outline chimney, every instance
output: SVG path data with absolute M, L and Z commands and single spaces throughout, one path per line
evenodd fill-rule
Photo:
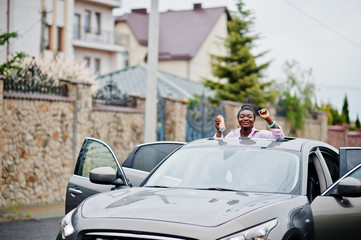
M 147 12 L 146 8 L 142 8 L 138 9 L 132 9 L 132 13 L 147 14 Z
M 202 8 L 202 4 L 200 3 L 195 3 L 194 6 L 194 10 L 201 10 Z

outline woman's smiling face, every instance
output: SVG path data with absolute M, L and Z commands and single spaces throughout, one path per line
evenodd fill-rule
M 252 128 L 255 120 L 254 115 L 254 113 L 250 110 L 243 110 L 239 113 L 238 120 L 241 127 L 242 128 Z

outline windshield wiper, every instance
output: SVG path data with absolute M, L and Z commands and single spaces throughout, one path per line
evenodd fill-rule
M 204 190 L 219 191 L 238 191 L 234 189 L 230 189 L 218 187 L 212 187 L 210 188 L 197 188 L 197 190 Z
M 144 186 L 146 187 L 159 188 L 170 188 L 166 186 L 155 185 L 153 186 Z

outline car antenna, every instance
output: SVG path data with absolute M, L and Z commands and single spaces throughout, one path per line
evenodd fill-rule
M 290 136 L 292 128 L 291 127 L 287 136 Z

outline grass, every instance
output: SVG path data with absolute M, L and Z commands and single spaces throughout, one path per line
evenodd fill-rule
M 19 213 L 17 209 L 18 205 L 17 199 L 15 199 L 11 211 L 1 211 L 0 214 L 0 222 L 19 221 L 21 221 L 33 219 L 31 213 L 23 214 Z

